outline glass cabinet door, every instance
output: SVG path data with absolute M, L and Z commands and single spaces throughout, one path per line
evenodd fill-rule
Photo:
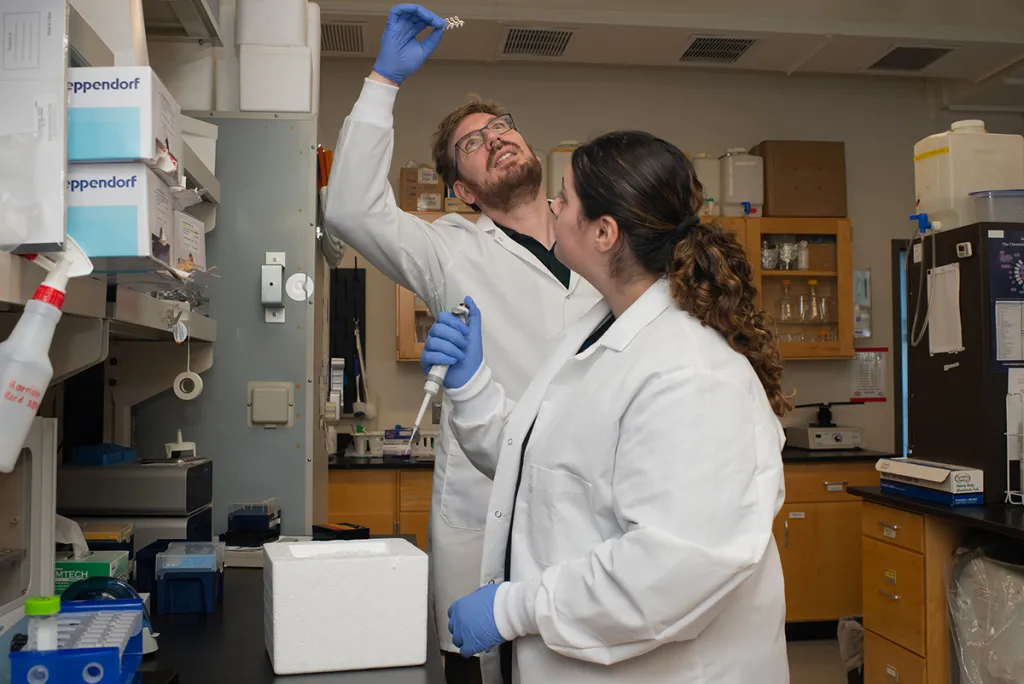
M 748 221 L 748 247 L 755 269 L 760 272 L 761 305 L 774 322 L 783 357 L 789 359 L 850 358 L 853 353 L 853 317 L 852 256 L 849 221 L 845 219 L 801 219 L 767 218 Z

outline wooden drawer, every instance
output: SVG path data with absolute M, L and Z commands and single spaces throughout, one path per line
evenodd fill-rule
M 862 541 L 863 575 L 863 600 L 864 626 L 891 641 L 921 656 L 925 656 L 925 597 L 924 556 L 874 539 L 864 537 Z
M 926 684 L 926 660 L 902 648 L 869 630 L 864 631 L 864 684 Z
M 922 553 L 924 552 L 924 516 L 917 514 L 871 503 L 864 502 L 862 510 L 862 532 L 866 536 Z
M 879 476 L 872 463 L 786 465 L 784 471 L 787 503 L 816 502 L 840 502 L 861 501 L 845 491 L 848 486 L 878 486 Z
M 431 504 L 432 485 L 433 471 L 399 471 L 399 503 L 401 511 L 418 512 L 429 512 Z

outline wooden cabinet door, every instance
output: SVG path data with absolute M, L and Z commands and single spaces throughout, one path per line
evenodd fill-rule
M 776 519 L 774 530 L 782 561 L 786 589 L 787 621 L 826 621 L 860 613 L 861 599 L 860 532 L 861 524 L 860 503 L 785 504 Z
M 433 317 L 425 303 L 410 291 L 396 284 L 396 337 L 397 361 L 419 361 L 427 332 L 434 321 Z
M 399 532 L 404 535 L 411 534 L 415 535 L 417 546 L 426 553 L 427 549 L 427 538 L 428 530 L 429 512 L 401 512 L 399 515 Z
M 398 507 L 397 498 L 397 472 L 393 470 L 329 470 L 328 521 L 332 523 L 346 522 L 365 526 L 370 529 L 371 534 L 383 534 L 390 535 L 395 533 Z
M 786 620 L 794 622 L 813 620 L 817 612 L 815 587 L 818 574 L 818 552 L 815 525 L 816 512 L 819 504 L 799 503 L 784 505 L 777 516 L 774 525 L 774 534 L 779 551 L 784 575 L 787 612 Z

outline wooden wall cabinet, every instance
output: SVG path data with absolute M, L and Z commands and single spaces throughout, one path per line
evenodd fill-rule
M 854 355 L 853 270 L 851 225 L 849 219 L 821 218 L 763 218 L 746 220 L 747 249 L 755 279 L 759 286 L 761 307 L 774 319 L 783 359 L 850 359 Z M 764 268 L 761 257 L 763 244 L 773 247 L 808 241 L 809 267 L 806 271 L 787 268 L 783 259 L 767 264 L 773 268 Z M 817 310 L 809 306 L 812 287 L 820 304 Z M 788 306 L 781 305 L 784 299 L 788 299 Z
M 329 471 L 329 522 L 336 523 L 345 522 L 367 526 L 372 534 L 388 535 L 415 534 L 418 548 L 427 551 L 427 534 L 432 488 L 433 470 L 372 469 L 368 470 L 333 469 Z
M 833 620 L 861 613 L 861 501 L 845 492 L 848 486 L 877 486 L 879 477 L 872 463 L 830 463 L 785 466 L 786 502 L 775 520 L 773 531 L 779 551 L 784 573 L 788 622 L 812 622 Z
M 788 360 L 849 359 L 854 355 L 853 268 L 851 226 L 849 219 L 821 218 L 749 218 L 715 217 L 716 221 L 736 234 L 745 246 L 759 294 L 759 302 L 774 322 L 783 358 Z M 404 288 L 396 285 L 396 345 L 398 361 L 419 361 L 426 335 L 434 321 L 426 303 Z M 777 262 L 769 270 L 762 267 L 761 250 L 765 240 L 771 246 L 796 242 L 808 240 L 810 261 L 808 270 L 783 269 Z M 812 316 L 809 301 L 812 286 L 819 304 L 817 316 Z M 432 222 L 443 215 L 438 213 L 416 214 Z M 780 305 L 787 291 L 789 304 L 785 311 Z M 475 215 L 465 215 L 472 221 Z

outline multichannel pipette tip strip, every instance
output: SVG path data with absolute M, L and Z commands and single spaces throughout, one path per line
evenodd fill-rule
M 460 28 L 464 26 L 466 23 L 457 16 L 446 18 L 447 24 L 445 28 L 446 31 L 451 29 Z

